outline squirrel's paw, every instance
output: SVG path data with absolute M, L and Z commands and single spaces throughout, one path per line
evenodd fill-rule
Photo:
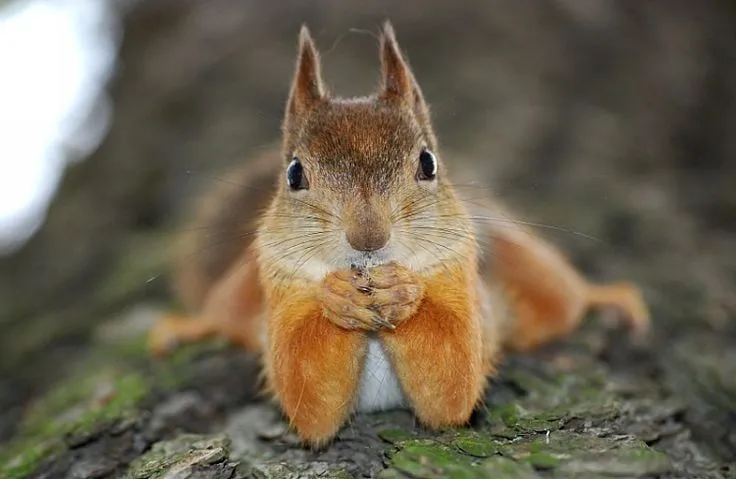
M 147 340 L 147 347 L 149 354 L 158 357 L 166 356 L 172 352 L 178 347 L 186 343 L 197 341 L 206 337 L 213 333 L 213 329 L 211 324 L 201 318 L 195 317 L 188 317 L 171 314 L 166 314 L 159 318 L 149 332 Z
M 179 345 L 180 341 L 179 326 L 183 319 L 173 315 L 164 315 L 158 319 L 149 332 L 147 339 L 147 347 L 148 351 L 152 356 L 161 357 L 169 354 Z
M 377 266 L 362 274 L 367 281 L 370 291 L 372 302 L 370 307 L 380 315 L 380 317 L 394 326 L 414 315 L 424 294 L 424 286 L 417 274 L 396 262 L 392 262 L 387 264 Z
M 626 282 L 595 287 L 593 296 L 605 297 L 608 307 L 602 308 L 601 319 L 610 327 L 624 325 L 629 329 L 631 339 L 635 344 L 644 341 L 649 335 L 651 328 L 650 314 L 640 290 L 636 285 Z
M 355 270 L 342 270 L 331 273 L 322 281 L 321 299 L 325 316 L 334 323 L 346 329 L 360 329 L 374 331 L 382 329 L 394 329 L 397 324 L 413 315 L 416 311 L 424 292 L 423 285 L 414 272 L 394 262 L 374 267 L 367 271 Z
M 366 280 L 354 270 L 340 270 L 328 274 L 323 280 L 320 293 L 324 316 L 335 324 L 346 329 L 361 329 L 371 331 L 376 331 L 386 327 L 391 328 L 391 324 L 381 318 L 375 309 L 371 307 L 372 302 L 371 291 Z

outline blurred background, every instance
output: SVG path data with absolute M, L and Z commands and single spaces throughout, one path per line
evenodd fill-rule
M 325 78 L 334 92 L 343 95 L 368 94 L 378 83 L 377 33 L 382 20 L 389 18 L 431 106 L 444 157 L 449 164 L 469 169 L 527 220 L 565 228 L 581 234 L 539 231 L 562 247 L 587 275 L 603 280 L 632 279 L 641 284 L 655 313 L 655 348 L 702 340 L 698 350 L 727 351 L 734 343 L 736 299 L 736 191 L 736 3 L 729 0 L 458 0 L 349 2 L 334 0 L 204 0 L 0 0 L 0 410 L 0 440 L 13 433 L 13 411 L 63 374 L 65 365 L 81 357 L 108 320 L 169 304 L 170 245 L 199 190 L 218 183 L 229 167 L 249 161 L 279 141 L 279 125 L 293 69 L 299 26 L 307 22 L 322 53 Z M 134 324 L 144 331 L 147 319 Z

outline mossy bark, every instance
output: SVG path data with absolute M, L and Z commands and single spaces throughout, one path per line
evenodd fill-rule
M 478 409 L 468 427 L 432 432 L 418 426 L 407 410 L 354 417 L 329 447 L 318 451 L 302 448 L 274 405 L 260 397 L 254 386 L 257 360 L 219 341 L 185 347 L 164 361 L 147 358 L 141 336 L 107 336 L 99 340 L 91 357 L 27 411 L 16 438 L 6 444 L 0 457 L 0 476 L 9 478 L 38 477 L 174 477 L 281 477 L 471 477 L 705 477 L 732 477 L 736 474 L 725 438 L 698 436 L 702 423 L 691 421 L 690 415 L 707 411 L 666 385 L 652 363 L 654 357 L 631 348 L 623 339 L 607 338 L 600 328 L 589 327 L 564 344 L 528 356 L 511 356 L 489 388 L 484 406 Z M 734 384 L 715 382 L 700 376 L 698 388 L 687 390 L 702 400 L 712 396 L 698 395 L 701 387 L 724 398 L 734 398 Z M 605 359 L 609 348 L 626 352 L 627 359 Z M 728 404 L 717 407 L 710 403 L 708 411 L 720 411 L 723 420 L 729 413 Z M 719 370 L 722 365 L 701 359 L 701 368 Z M 122 320 L 121 326 L 139 319 L 133 316 Z

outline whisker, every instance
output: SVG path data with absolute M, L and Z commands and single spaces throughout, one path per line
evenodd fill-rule
M 410 231 L 405 230 L 403 233 L 418 240 L 416 244 L 420 245 L 422 241 L 423 242 L 442 248 L 450 252 L 457 257 L 465 259 L 469 259 L 466 255 L 455 249 L 451 247 L 441 243 L 429 239 L 422 235 L 419 235 Z
M 212 233 L 206 233 L 200 236 L 208 235 L 206 236 L 218 236 L 220 231 L 216 226 L 202 226 L 187 228 L 178 228 L 173 231 L 173 233 L 205 232 L 209 231 Z M 242 231 L 229 236 L 233 238 L 240 238 L 246 236 L 257 234 L 259 228 L 251 227 L 243 227 Z M 292 232 L 295 229 L 291 226 L 269 226 L 269 231 L 275 232 L 286 231 Z M 325 230 L 325 227 L 320 225 L 307 225 L 305 226 L 300 226 L 300 231 L 305 230 Z M 170 230 L 168 233 L 172 233 Z
M 484 258 L 487 256 L 494 259 L 504 261 L 508 264 L 513 264 L 520 265 L 521 263 L 512 257 L 507 255 L 499 255 L 495 248 L 493 248 L 492 239 L 481 238 L 479 239 L 474 239 L 481 247 L 478 260 L 485 262 Z M 423 236 L 429 236 L 434 238 L 452 241 L 456 241 L 461 233 L 456 233 L 450 230 L 446 232 L 441 231 L 433 231 L 431 230 L 437 227 L 424 227 L 426 228 L 421 235 L 414 235 L 414 237 L 423 238 Z M 513 239 L 505 238 L 509 242 L 516 243 Z M 467 238 L 473 240 L 472 236 Z M 410 231 L 408 235 L 413 235 Z
M 459 230 L 454 230 L 450 228 L 446 228 L 430 226 L 419 226 L 415 225 L 410 228 L 409 233 L 412 234 L 416 234 L 416 232 L 410 230 L 420 230 L 424 234 L 430 234 L 436 237 L 442 237 L 453 241 L 454 242 L 461 242 L 464 244 L 474 244 L 477 240 L 476 236 L 471 233 Z M 406 229 L 402 230 L 406 232 Z
M 425 192 L 419 191 L 421 190 L 411 189 L 409 193 L 407 198 L 407 202 L 402 204 L 399 208 L 394 208 L 391 213 L 390 216 L 396 220 L 402 218 L 401 214 L 406 212 L 417 205 L 420 201 L 428 199 Z M 439 203 L 439 199 L 434 197 L 430 197 L 430 198 Z M 402 193 L 405 191 L 403 189 L 398 193 Z
M 276 189 L 274 185 L 270 185 L 267 187 L 259 187 L 252 184 L 247 184 L 238 182 L 225 178 L 209 174 L 188 169 L 186 170 L 187 174 L 197 173 L 210 179 L 219 182 L 242 188 L 250 188 L 254 190 L 275 194 L 276 193 Z M 328 211 L 322 207 L 309 202 L 303 199 L 297 198 L 292 196 L 290 199 L 306 207 L 324 215 L 339 221 L 341 219 L 336 215 Z
M 472 214 L 469 218 L 475 221 L 490 221 L 501 222 L 561 232 L 594 241 L 600 242 L 600 239 L 585 233 L 561 226 L 523 220 L 509 217 L 503 213 L 502 208 L 496 207 L 492 204 L 483 204 L 475 203 L 474 200 L 491 199 L 495 199 L 495 195 L 488 194 L 482 196 L 467 198 L 459 198 L 463 203 L 472 205 L 478 208 L 492 211 L 503 218 L 498 218 L 484 217 Z M 442 204 L 443 199 L 435 195 L 430 196 L 425 194 L 414 193 L 410 193 L 409 200 L 400 207 L 395 209 L 392 213 L 392 219 L 396 222 L 407 220 L 418 215 L 418 211 L 410 211 L 413 209 L 419 210 L 426 209 Z M 457 217 L 460 215 L 430 215 L 435 218 L 448 218 Z M 483 189 L 479 185 L 478 189 Z
M 424 241 L 437 243 L 439 246 L 439 241 L 443 241 L 441 247 L 455 254 L 461 255 L 461 253 L 453 247 L 446 244 L 452 241 L 457 243 L 453 237 L 449 235 L 445 235 L 440 233 L 426 232 L 422 235 L 416 235 L 414 236 L 419 242 Z M 462 242 L 461 244 L 465 245 L 469 245 L 469 242 Z M 467 259 L 467 254 L 462 256 Z
M 416 252 L 405 242 L 403 240 L 399 240 L 398 243 L 403 246 L 407 248 L 414 256 L 417 256 Z M 441 265 L 449 275 L 451 271 L 448 265 L 444 262 L 440 262 Z M 428 248 L 420 243 L 417 245 L 432 255 L 432 251 Z
M 272 218 L 290 219 L 297 220 L 311 220 L 317 222 L 324 222 L 327 220 L 322 216 L 313 215 L 305 214 L 298 214 L 276 213 L 269 213 L 269 217 Z
M 308 235 L 303 235 L 306 237 L 296 237 L 264 243 L 263 246 L 269 249 L 280 249 L 278 252 L 281 256 L 289 256 L 293 250 L 303 245 L 311 244 L 317 242 L 322 242 L 320 237 L 326 235 L 326 233 L 320 232 L 316 232 Z M 295 243 L 283 249 L 279 248 L 282 246 L 289 243 Z
M 313 254 L 318 248 L 326 246 L 326 243 L 319 243 L 307 248 L 306 248 L 303 254 L 297 261 L 289 278 L 291 280 L 297 273 L 301 267 L 313 257 Z
M 470 216 L 470 219 L 474 221 L 485 221 L 495 223 L 507 223 L 551 230 L 562 232 L 594 241 L 601 242 L 602 240 L 596 237 L 584 233 L 559 226 L 528 221 L 506 218 L 498 218 L 474 216 Z
M 601 239 L 585 233 L 560 226 L 536 222 L 522 220 L 505 216 L 501 217 L 470 215 L 466 217 L 458 214 L 439 214 L 430 216 L 431 219 L 459 219 L 467 218 L 473 221 L 491 223 L 505 223 L 514 225 L 518 225 L 561 232 L 575 236 L 581 237 L 592 241 L 601 242 Z M 413 215 L 410 216 L 397 218 L 396 221 L 404 221 L 410 219 Z M 432 203 L 424 207 L 433 206 Z
M 187 259 L 194 255 L 208 251 L 219 246 L 222 246 L 231 242 L 248 239 L 248 241 L 243 241 L 243 249 L 250 245 L 252 240 L 248 238 L 254 235 L 258 232 L 256 231 L 250 231 L 239 234 L 226 237 L 220 237 L 219 240 L 214 242 L 203 245 L 201 243 L 196 246 L 195 250 L 190 253 L 185 253 L 183 257 L 179 258 L 179 260 Z M 304 236 L 310 236 L 324 234 L 328 234 L 329 232 L 322 229 L 316 229 L 304 234 Z M 273 245 L 269 244 L 271 246 L 278 245 L 275 241 Z M 288 229 L 284 227 L 283 231 L 288 231 Z M 291 240 L 291 238 L 283 241 Z

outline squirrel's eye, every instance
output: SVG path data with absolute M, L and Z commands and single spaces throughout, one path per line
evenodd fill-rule
M 419 155 L 419 166 L 417 174 L 417 179 L 425 181 L 434 180 L 436 177 L 438 169 L 437 160 L 434 154 L 430 151 L 424 148 Z
M 291 190 L 299 190 L 308 188 L 308 183 L 301 163 L 298 158 L 295 157 L 289 164 L 286 171 L 287 184 Z

